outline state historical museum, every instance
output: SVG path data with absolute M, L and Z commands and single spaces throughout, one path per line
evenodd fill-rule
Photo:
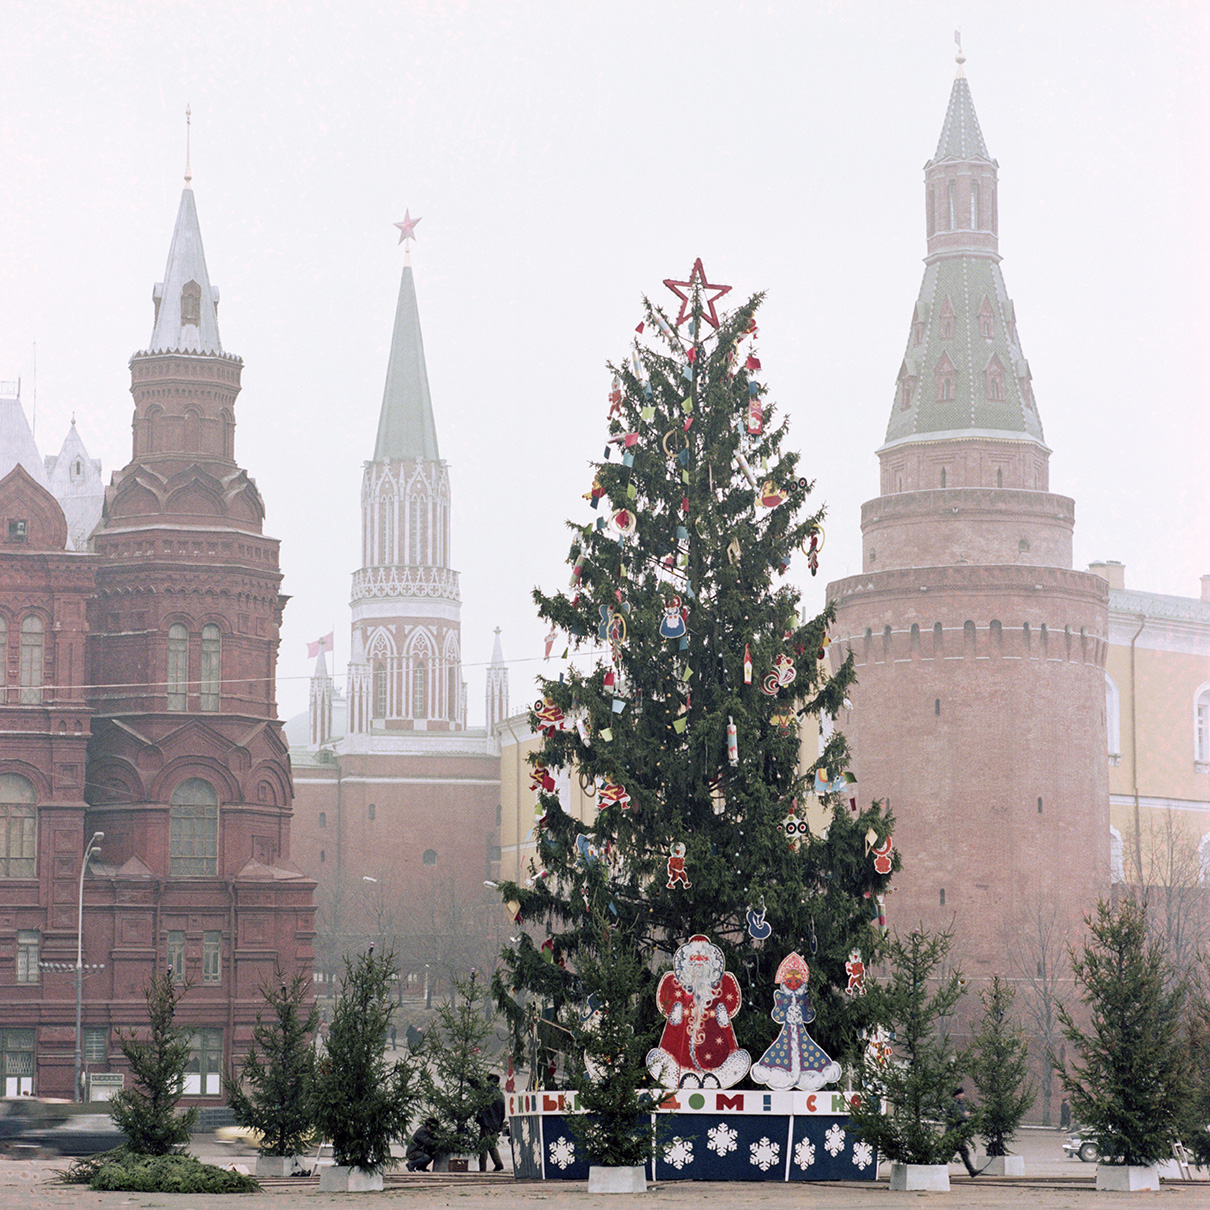
M 134 403 L 132 458 L 101 494 L 98 464 L 89 460 L 73 427 L 59 457 L 40 460 L 15 389 L 0 394 L 0 570 L 0 704 L 0 997 L 0 1093 L 70 1097 L 76 1056 L 77 898 L 83 885 L 81 1093 L 88 1094 L 96 1077 L 124 1071 L 114 1030 L 146 1021 L 143 988 L 151 972 L 170 968 L 188 986 L 177 1019 L 194 1033 L 185 1097 L 220 1098 L 222 1071 L 247 1048 L 265 980 L 312 969 L 314 883 L 290 863 L 291 774 L 276 703 L 275 672 L 283 605 L 277 541 L 263 534 L 264 505 L 256 484 L 234 459 L 235 411 L 243 361 L 222 348 L 217 322 L 218 292 L 209 281 L 192 189 L 187 175 L 163 281 L 155 286 L 151 341 L 130 362 Z M 96 832 L 105 836 L 81 875 L 82 860 Z

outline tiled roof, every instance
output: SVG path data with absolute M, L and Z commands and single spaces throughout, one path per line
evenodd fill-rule
M 976 115 L 968 83 L 963 76 L 954 81 L 948 106 L 936 153 L 931 164 L 946 159 L 990 159 Z

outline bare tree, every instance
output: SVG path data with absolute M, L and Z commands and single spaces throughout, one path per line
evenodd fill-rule
M 1054 1087 L 1054 1057 L 1062 1050 L 1063 1040 L 1059 1011 L 1072 984 L 1069 956 L 1071 928 L 1053 903 L 1036 898 L 1025 903 L 1013 929 L 1006 931 L 1004 940 L 1015 983 L 1022 993 L 1020 1001 L 1025 1024 L 1035 1044 L 1030 1049 L 1039 1067 L 1038 1074 L 1043 1126 L 1051 1126 L 1051 1106 Z
M 1201 833 L 1170 807 L 1161 813 L 1150 812 L 1139 836 L 1133 829 L 1122 849 L 1128 856 L 1127 877 L 1145 907 L 1149 935 L 1162 943 L 1173 979 L 1190 970 L 1210 952 L 1210 892 L 1205 883 L 1199 848 Z

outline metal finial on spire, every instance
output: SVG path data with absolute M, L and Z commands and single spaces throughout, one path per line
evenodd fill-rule
M 962 47 L 960 30 L 954 30 L 954 39 L 958 49 L 955 58 L 957 65 L 956 78 L 964 78 L 964 70 L 963 66 L 966 60 Z
M 191 125 L 191 108 L 187 102 L 186 113 L 186 166 L 184 178 L 187 187 L 191 187 L 192 176 L 191 167 L 190 129 Z

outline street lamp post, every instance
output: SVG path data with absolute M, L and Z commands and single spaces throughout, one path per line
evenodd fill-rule
M 79 885 L 76 976 L 76 1008 L 73 1101 L 81 1101 L 82 1045 L 82 982 L 83 974 L 82 951 L 83 895 L 84 876 L 91 857 L 99 851 L 100 843 L 104 838 L 104 832 L 98 831 L 93 834 L 83 856 L 80 870 Z

